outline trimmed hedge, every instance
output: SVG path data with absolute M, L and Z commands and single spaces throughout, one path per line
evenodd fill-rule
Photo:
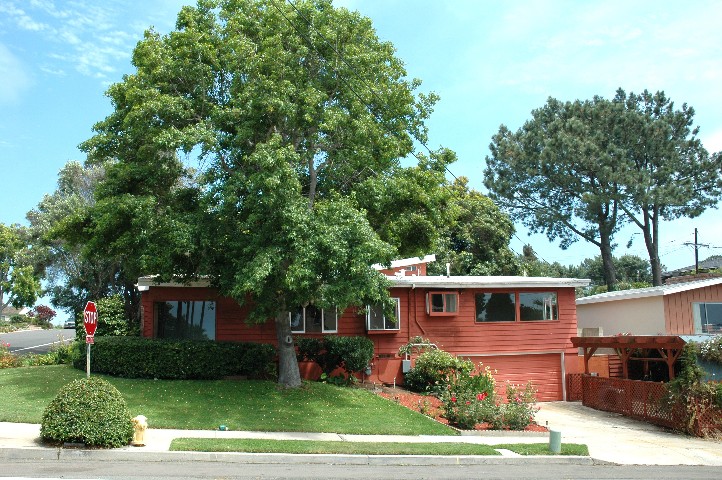
M 56 442 L 71 442 L 84 443 L 91 446 L 112 447 L 120 447 L 128 444 L 133 434 L 130 412 L 125 401 L 119 391 L 107 381 L 96 377 L 76 380 L 62 387 L 56 396 L 44 411 L 42 421 L 40 434 L 43 439 Z
M 374 357 L 374 343 L 366 337 L 350 336 L 326 336 L 321 339 L 313 338 L 301 338 L 296 340 L 299 359 L 313 361 L 318 364 L 326 375 L 330 375 L 336 368 L 341 367 L 350 375 L 364 370 Z
M 269 378 L 275 375 L 275 363 L 276 351 L 272 345 L 252 343 L 222 343 L 211 341 L 178 341 L 151 339 L 139 337 L 97 337 L 91 351 L 91 372 L 100 373 L 129 378 L 188 379 L 217 379 L 227 376 L 246 376 L 250 378 Z M 84 370 L 86 366 L 86 356 L 74 360 L 74 367 Z

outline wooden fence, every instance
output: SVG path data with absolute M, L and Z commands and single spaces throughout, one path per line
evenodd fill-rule
M 568 398 L 571 402 L 580 392 L 583 405 L 599 410 L 613 412 L 647 422 L 681 431 L 687 431 L 701 437 L 722 437 L 722 409 L 708 404 L 700 404 L 692 406 L 694 415 L 687 415 L 683 406 L 671 406 L 664 400 L 668 395 L 666 385 L 662 383 L 601 377 L 575 374 L 575 378 L 567 378 Z M 689 420 L 692 425 L 685 426 Z M 581 392 L 578 389 L 581 382 Z

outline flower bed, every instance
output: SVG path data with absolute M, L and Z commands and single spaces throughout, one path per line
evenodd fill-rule
M 449 423 L 447 419 L 442 417 L 443 412 L 442 407 L 442 401 L 434 395 L 423 395 L 407 391 L 397 387 L 395 389 L 384 387 L 377 394 L 385 398 L 395 402 L 405 407 L 428 416 L 441 423 L 448 425 Z M 548 432 L 547 428 L 532 422 L 524 431 L 531 432 Z M 474 430 L 493 430 L 488 423 L 475 424 Z

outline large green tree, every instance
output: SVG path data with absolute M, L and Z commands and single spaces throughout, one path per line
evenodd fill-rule
M 33 265 L 35 261 L 27 229 L 18 225 L 8 225 L 0 224 L 0 315 L 9 304 L 16 308 L 33 305 L 41 293 L 40 275 Z
M 434 249 L 437 261 L 428 266 L 428 274 L 446 274 L 446 264 L 450 263 L 450 273 L 456 275 L 511 275 L 520 273 L 520 267 L 513 252 L 509 248 L 509 243 L 515 230 L 511 219 L 504 213 L 486 196 L 468 186 L 468 179 L 460 176 L 449 188 L 451 195 L 449 206 L 444 212 L 448 219 L 441 230 L 438 246 Z
M 618 150 L 610 135 L 616 128 L 614 107 L 609 101 L 596 97 L 590 101 L 561 102 L 550 97 L 543 107 L 532 112 L 532 117 L 515 133 L 502 125 L 490 144 L 491 155 L 486 158 L 485 185 L 490 191 L 491 198 L 499 203 L 516 221 L 520 221 L 532 232 L 545 233 L 550 241 L 559 239 L 561 248 L 565 249 L 580 238 L 598 246 L 603 260 L 605 280 L 611 291 L 616 281 L 613 260 L 613 239 L 621 224 L 617 187 L 614 176 L 609 173 L 615 169 Z
M 133 282 L 129 284 L 123 281 L 122 266 L 116 259 L 98 255 L 84 255 L 82 249 L 85 239 L 76 233 L 76 222 L 86 216 L 95 203 L 95 189 L 105 175 L 105 165 L 85 166 L 76 161 L 69 161 L 58 174 L 57 190 L 51 194 L 45 195 L 36 208 L 27 213 L 34 250 L 41 253 L 37 256 L 45 270 L 46 291 L 53 305 L 64 309 L 74 316 L 82 311 L 88 300 L 96 300 L 116 294 L 123 294 L 126 299 L 132 298 Z M 130 318 L 135 309 L 127 305 Z
M 612 251 L 614 235 L 623 223 L 630 222 L 641 229 L 650 259 L 653 285 L 661 285 L 661 267 L 659 257 L 659 224 L 662 219 L 671 220 L 684 216 L 693 218 L 717 203 L 722 189 L 722 155 L 716 154 L 710 156 L 696 137 L 698 130 L 692 127 L 694 111 L 685 104 L 679 111 L 663 92 L 627 95 L 621 88 L 612 101 L 597 97 L 590 101 L 560 102 L 550 98 L 544 107 L 531 113 L 533 118 L 514 134 L 503 126 L 493 140 L 485 174 L 485 183 L 494 196 L 533 232 L 545 232 L 550 240 L 560 238 L 563 249 L 579 237 L 599 246 L 607 287 L 612 290 L 616 282 Z
M 614 103 L 623 107 L 623 113 L 618 117 L 622 127 L 617 130 L 620 136 L 618 143 L 624 153 L 620 158 L 621 165 L 616 171 L 619 175 L 621 207 L 632 223 L 641 229 L 651 266 L 653 285 L 662 285 L 662 268 L 659 256 L 659 230 L 661 220 L 672 220 L 682 217 L 693 218 L 700 215 L 706 209 L 717 205 L 722 189 L 722 157 L 720 153 L 709 155 L 697 136 L 699 129 L 693 125 L 694 109 L 686 104 L 676 110 L 674 103 L 662 92 L 652 93 L 646 90 L 639 94 L 618 89 Z
M 432 217 L 444 208 L 443 171 L 454 155 L 446 151 L 430 152 L 417 166 L 403 167 L 400 161 L 413 152 L 414 142 L 426 142 L 426 120 L 437 97 L 415 93 L 420 83 L 409 79 L 391 44 L 378 40 L 369 19 L 321 0 L 288 3 L 275 0 L 201 1 L 194 7 L 184 7 L 178 16 L 175 30 L 165 36 L 149 30 L 132 54 L 136 71 L 108 90 L 115 112 L 95 126 L 96 135 L 83 145 L 91 162 L 114 160 L 97 192 L 97 204 L 80 225 L 93 238 L 87 250 L 122 256 L 129 272 L 188 278 L 204 275 L 223 293 L 250 307 L 249 321 L 262 322 L 275 318 L 280 360 L 279 383 L 289 387 L 301 384 L 287 313 L 288 309 L 307 304 L 343 309 L 350 305 L 390 304 L 385 278 L 368 267 L 375 263 L 385 263 L 400 253 L 422 254 L 434 243 L 435 229 L 414 236 L 408 224 L 386 222 L 391 215 L 403 220 L 405 213 Z M 366 196 L 371 192 L 387 202 L 388 210 L 372 212 Z M 405 188 L 417 193 L 421 185 L 424 195 L 410 198 Z M 197 175 L 192 172 L 186 159 L 196 163 Z

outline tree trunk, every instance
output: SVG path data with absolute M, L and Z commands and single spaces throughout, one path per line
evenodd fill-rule
M 654 211 L 651 215 L 648 210 L 644 210 L 644 225 L 643 232 L 645 244 L 647 249 L 651 268 L 653 286 L 662 286 L 661 269 L 661 264 L 659 256 L 659 242 L 658 231 L 659 227 L 658 222 L 659 214 L 655 207 Z
M 616 277 L 615 267 L 613 261 L 613 256 L 611 240 L 611 235 L 600 224 L 600 250 L 603 267 L 604 278 L 608 291 L 612 291 L 615 289 Z
M 301 379 L 289 321 L 287 312 L 284 311 L 276 315 L 275 324 L 277 337 L 278 353 L 279 360 L 278 369 L 278 384 L 286 388 L 296 388 L 301 386 Z

